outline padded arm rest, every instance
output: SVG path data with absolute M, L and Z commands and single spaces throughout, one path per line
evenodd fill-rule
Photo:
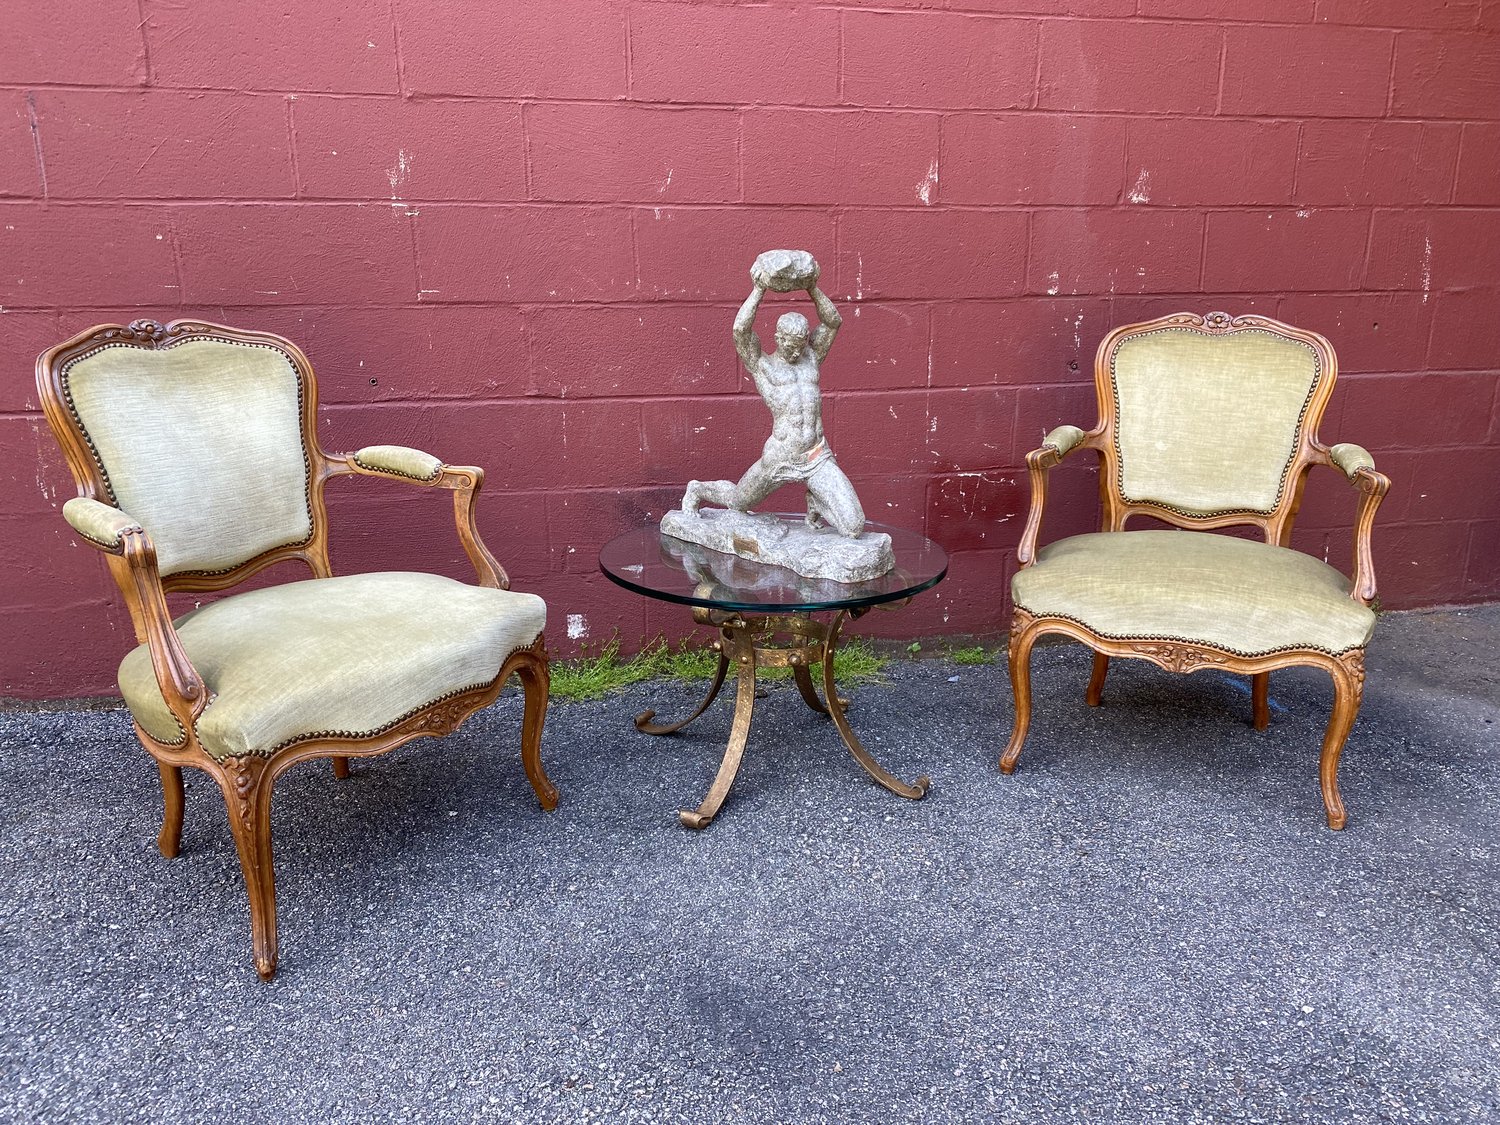
M 87 497 L 75 497 L 64 503 L 62 510 L 63 516 L 78 534 L 96 545 L 111 551 L 118 551 L 121 547 L 121 535 L 127 530 L 142 530 L 139 522 L 119 509 Z
M 1372 469 L 1376 466 L 1373 457 L 1366 449 L 1354 443 L 1340 443 L 1329 448 L 1329 455 L 1334 465 L 1351 478 L 1362 469 Z
M 440 459 L 419 450 L 407 447 L 391 445 L 377 445 L 362 448 L 353 455 L 353 460 L 361 469 L 427 482 L 435 481 L 441 474 L 445 464 Z
M 1055 449 L 1060 457 L 1065 456 L 1086 437 L 1085 431 L 1078 427 L 1070 425 L 1062 425 L 1049 432 L 1043 442 L 1043 448 L 1049 447 Z

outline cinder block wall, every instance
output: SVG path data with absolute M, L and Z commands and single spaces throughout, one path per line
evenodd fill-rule
M 148 0 L 20 0 L 6 5 L 0 48 L 0 522 L 0 697 L 107 693 L 132 629 L 98 558 L 73 542 L 57 510 L 73 487 L 37 409 L 30 364 L 42 347 L 99 321 L 196 316 L 276 330 L 302 343 L 321 377 L 321 431 L 330 448 L 402 442 L 490 470 L 481 527 L 518 584 L 549 599 L 554 645 L 681 632 L 684 614 L 619 592 L 595 573 L 596 545 L 673 503 L 687 477 L 737 476 L 758 452 L 769 418 L 735 361 L 728 328 L 757 250 L 799 246 L 815 252 L 847 325 L 825 368 L 827 432 L 873 516 L 924 530 L 954 552 L 950 580 L 902 613 L 865 619 L 872 630 L 910 634 L 1003 629 L 1012 554 L 1027 504 L 1022 455 L 1055 423 L 1092 424 L 1091 354 L 1108 326 L 1180 309 L 1265 312 L 1330 335 L 1345 369 L 1323 436 L 1367 444 L 1396 482 L 1378 527 L 1376 561 L 1388 607 L 1500 596 L 1500 0 L 833 0 L 829 4 L 608 0 L 267 0 L 182 4 Z M 381 484 L 341 482 L 331 492 L 338 568 L 465 567 L 440 496 Z M 1338 480 L 1313 478 L 1297 544 L 1343 561 L 1354 499 Z M 1047 536 L 1087 530 L 1096 518 L 1095 472 L 1072 464 L 1057 473 Z

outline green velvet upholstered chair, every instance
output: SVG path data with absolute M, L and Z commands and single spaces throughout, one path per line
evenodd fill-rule
M 92 328 L 40 355 L 36 375 L 44 409 L 79 487 L 62 512 L 81 539 L 99 549 L 124 594 L 140 644 L 120 664 L 119 684 L 142 744 L 158 763 L 166 808 L 158 848 L 169 858 L 179 849 L 184 803 L 182 767 L 205 770 L 222 790 L 248 890 L 255 964 L 263 980 L 275 973 L 277 940 L 270 812 L 273 780 L 298 761 L 328 756 L 338 777 L 348 776 L 348 758 L 382 753 L 421 735 L 444 735 L 494 699 L 512 673 L 519 677 L 525 697 L 520 759 L 543 808 L 555 808 L 557 796 L 539 761 L 549 679 L 543 636 L 545 605 L 537 596 L 509 591 L 507 577 L 474 530 L 474 507 L 484 473 L 399 446 L 374 446 L 350 455 L 326 453 L 317 442 L 315 378 L 303 353 L 281 337 L 202 322 L 141 322 Z M 458 536 L 478 575 L 477 586 L 422 572 L 331 576 L 324 488 L 327 479 L 352 473 L 452 491 Z M 278 561 L 305 563 L 313 576 L 218 599 L 172 620 L 166 593 L 225 590 Z
M 1270 671 L 1293 665 L 1316 665 L 1333 677 L 1334 705 L 1322 747 L 1320 777 L 1328 825 L 1339 830 L 1347 818 L 1335 780 L 1339 756 L 1359 709 L 1364 679 L 1364 651 L 1374 628 L 1376 588 L 1369 545 L 1374 515 L 1390 484 L 1364 449 L 1348 443 L 1327 448 L 1317 439 L 1318 424 L 1336 379 L 1336 358 L 1324 337 L 1262 317 L 1181 314 L 1115 329 L 1100 344 L 1094 369 L 1100 421 L 1092 430 L 1059 426 L 1027 458 L 1033 498 L 1011 587 L 1014 610 L 1009 651 L 1016 722 L 999 764 L 1006 774 L 1016 768 L 1031 714 L 1030 652 L 1039 635 L 1061 633 L 1095 650 L 1087 703 L 1099 705 L 1111 656 L 1145 659 L 1176 673 L 1212 668 L 1252 676 L 1253 723 L 1258 730 L 1269 725 L 1268 682 Z M 1307 474 L 1313 466 L 1331 466 L 1345 475 L 1357 491 L 1352 578 L 1288 545 Z M 1080 448 L 1099 453 L 1102 532 L 1073 536 L 1037 549 L 1049 469 Z M 1131 516 L 1151 516 L 1183 530 L 1124 530 Z M 1230 525 L 1252 525 L 1263 535 L 1263 542 L 1211 532 Z

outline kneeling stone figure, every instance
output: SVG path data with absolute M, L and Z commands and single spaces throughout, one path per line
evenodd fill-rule
M 817 286 L 819 266 L 808 252 L 777 250 L 761 253 L 750 270 L 754 288 L 735 317 L 733 334 L 736 350 L 772 414 L 773 426 L 759 460 L 737 481 L 690 481 L 679 510 L 667 513 L 660 524 L 666 535 L 789 569 L 805 576 L 852 583 L 884 574 L 894 566 L 889 537 L 881 533 L 864 535 L 865 515 L 851 481 L 837 463 L 822 428 L 819 363 L 827 356 L 843 320 L 831 301 Z M 789 292 L 805 288 L 812 300 L 820 323 L 814 331 L 803 314 L 789 311 L 777 320 L 774 352 L 764 353 L 752 325 L 766 291 Z M 800 482 L 806 489 L 805 527 L 750 510 L 781 486 Z M 699 511 L 707 504 L 727 511 Z

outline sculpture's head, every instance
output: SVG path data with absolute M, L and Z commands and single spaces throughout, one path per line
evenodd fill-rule
M 777 322 L 775 335 L 777 355 L 790 362 L 795 362 L 800 359 L 808 344 L 810 332 L 809 322 L 801 313 L 789 312 L 782 315 Z

